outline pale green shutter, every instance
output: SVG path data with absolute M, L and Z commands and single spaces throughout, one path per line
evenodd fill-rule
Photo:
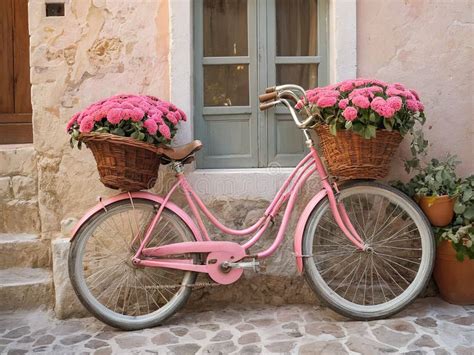
M 195 0 L 194 5 L 194 56 L 195 60 L 194 77 L 194 120 L 196 137 L 204 142 L 205 149 L 198 154 L 198 168 L 225 168 L 264 167 L 275 163 L 281 166 L 294 166 L 302 157 L 305 152 L 302 135 L 294 125 L 283 107 L 262 112 L 258 111 L 258 94 L 263 92 L 266 87 L 284 83 L 277 80 L 277 69 L 285 65 L 303 65 L 306 69 L 317 65 L 317 85 L 325 85 L 328 81 L 327 60 L 328 55 L 327 44 L 328 0 L 307 0 L 247 0 L 247 52 L 243 55 L 205 56 L 204 49 L 204 30 L 203 12 L 205 1 L 212 1 L 211 6 L 221 6 L 225 0 Z M 317 28 L 314 33 L 317 37 L 317 54 L 309 56 L 282 56 L 277 53 L 276 15 L 278 6 L 287 6 L 290 12 L 297 11 L 296 6 L 308 7 L 310 3 L 312 7 L 317 6 Z M 239 70 L 243 71 L 248 81 L 248 97 L 234 97 L 227 106 L 219 104 L 219 89 L 214 103 L 213 85 L 217 85 L 224 92 L 224 80 L 232 86 L 233 81 L 241 81 L 243 77 Z M 298 83 L 290 75 L 285 83 Z M 221 82 L 209 80 L 210 77 L 217 77 Z M 222 75 L 229 72 L 227 77 Z

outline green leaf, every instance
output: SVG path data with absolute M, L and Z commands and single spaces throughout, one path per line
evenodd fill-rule
M 472 221 L 474 218 L 474 205 L 472 205 L 467 208 L 466 209 L 463 213 L 464 218 L 470 221 Z
M 334 124 L 329 125 L 329 129 L 331 134 L 336 135 L 337 133 L 337 128 L 336 123 L 332 123 Z
M 352 121 L 346 121 L 345 124 L 345 128 L 348 130 L 352 128 Z
M 125 132 L 120 128 L 118 127 L 114 129 L 110 132 L 110 133 L 121 136 L 125 136 Z
M 454 212 L 457 214 L 463 214 L 465 212 L 466 208 L 466 206 L 458 202 L 456 202 L 454 206 Z
M 383 121 L 384 126 L 388 131 L 392 131 L 393 129 L 393 120 L 391 119 L 384 118 Z M 413 151 L 412 149 L 412 153 L 413 155 Z

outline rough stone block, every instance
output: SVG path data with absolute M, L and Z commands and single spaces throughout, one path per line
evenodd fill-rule
M 46 267 L 50 266 L 50 240 L 39 240 L 36 234 L 0 234 L 0 269 L 15 267 L 28 267 L 33 268 Z
M 0 310 L 6 310 L 29 309 L 36 308 L 40 306 L 50 306 L 53 293 L 51 275 L 49 271 L 45 269 L 35 268 L 9 268 L 0 270 Z
M 62 319 L 73 317 L 81 317 L 90 315 L 78 300 L 70 283 L 68 272 L 68 256 L 70 244 L 70 238 L 61 238 L 53 241 L 52 246 L 53 275 L 55 294 L 55 305 L 54 309 L 57 318 Z
M 38 211 L 38 204 L 36 200 L 25 201 L 21 200 L 12 200 L 1 206 L 3 210 L 1 215 L 3 215 L 3 228 L 0 232 L 11 233 L 37 233 L 40 229 L 40 221 Z
M 9 200 L 11 197 L 11 189 L 10 184 L 11 186 L 11 181 L 10 177 L 6 176 L 8 177 L 0 177 L 0 200 Z
M 35 157 L 36 155 L 33 146 L 27 145 L 23 145 L 25 146 L 0 148 L 0 175 L 15 175 L 36 176 L 36 162 Z
M 27 200 L 31 199 L 35 196 L 37 191 L 36 186 L 36 180 L 30 177 L 26 176 L 14 176 L 11 180 L 12 184 L 13 196 L 17 199 Z

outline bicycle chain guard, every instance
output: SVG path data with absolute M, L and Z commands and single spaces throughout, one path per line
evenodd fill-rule
M 234 253 L 226 251 L 215 251 L 208 254 L 206 261 L 207 268 L 207 272 L 211 279 L 220 284 L 226 285 L 231 284 L 237 281 L 242 275 L 244 270 L 240 268 L 235 268 L 223 269 L 222 264 L 227 261 L 230 262 L 236 262 L 240 260 L 246 256 L 244 249 L 239 253 Z

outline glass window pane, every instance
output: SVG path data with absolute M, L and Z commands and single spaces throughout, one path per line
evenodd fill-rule
M 244 64 L 239 64 L 235 65 L 204 65 L 204 106 L 249 106 L 249 78 L 248 65 Z
M 276 30 L 277 56 L 317 56 L 317 0 L 276 0 Z
M 248 52 L 247 33 L 247 0 L 204 0 L 204 6 L 203 17 L 204 57 L 227 56 L 246 56 Z
M 294 84 L 299 85 L 306 89 L 308 89 L 316 87 L 318 82 L 318 64 L 280 64 L 276 66 L 276 77 L 277 85 L 288 84 Z

